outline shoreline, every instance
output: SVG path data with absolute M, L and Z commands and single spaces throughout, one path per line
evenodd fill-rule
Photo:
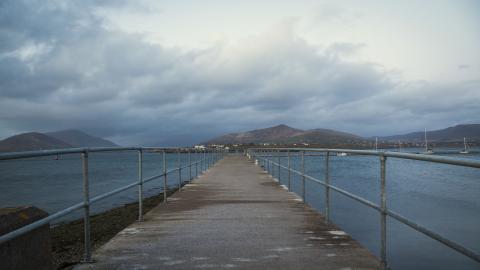
M 58 224 L 50 228 L 50 232 L 52 253 L 52 262 L 55 269 L 71 269 L 83 259 L 84 247 L 84 233 L 83 218 Z M 118 207 L 90 216 L 91 230 L 91 236 L 92 252 L 102 246 L 122 230 L 138 220 L 138 202 L 128 203 Z M 143 213 L 145 214 L 163 201 L 163 193 L 143 199 Z M 169 196 L 178 190 L 176 189 L 167 191 L 167 195 Z

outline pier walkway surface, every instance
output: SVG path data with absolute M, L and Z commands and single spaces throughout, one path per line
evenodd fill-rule
M 376 257 L 341 230 L 333 225 L 326 225 L 324 218 L 309 206 L 304 205 L 296 195 L 284 189 L 259 167 L 255 165 L 244 156 L 227 156 L 212 167 L 204 174 L 170 197 L 167 203 L 162 203 L 147 214 L 144 221 L 133 224 L 121 232 L 93 254 L 94 263 L 77 265 L 76 269 L 269 269 L 379 269 L 379 263 Z

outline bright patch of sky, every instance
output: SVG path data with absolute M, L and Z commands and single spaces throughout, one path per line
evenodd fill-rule
M 236 44 L 248 37 L 261 35 L 271 30 L 273 26 L 288 20 L 293 25 L 296 35 L 311 44 L 315 44 L 319 49 L 343 47 L 342 56 L 348 59 L 374 62 L 401 74 L 403 78 L 411 80 L 430 80 L 441 81 L 470 80 L 478 79 L 480 72 L 480 26 L 480 4 L 476 1 L 440 1 L 436 0 L 418 1 L 315 1 L 211 1 L 142 1 L 132 13 L 132 7 L 99 9 L 98 13 L 108 18 L 107 26 L 129 32 L 142 34 L 147 41 L 167 46 L 180 47 L 188 50 L 209 48 L 218 44 Z

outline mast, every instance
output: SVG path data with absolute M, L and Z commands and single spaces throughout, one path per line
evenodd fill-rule
M 425 142 L 425 148 L 427 152 L 428 150 L 428 146 L 427 135 L 427 131 L 425 127 L 425 134 L 424 132 Z

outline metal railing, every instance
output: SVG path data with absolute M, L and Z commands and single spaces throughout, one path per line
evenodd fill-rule
M 192 167 L 195 167 L 195 178 L 205 171 L 223 157 L 225 151 L 214 149 L 204 149 L 200 150 L 191 148 L 146 147 L 110 147 L 108 148 L 77 148 L 57 150 L 48 150 L 5 153 L 0 154 L 0 161 L 27 158 L 59 155 L 72 154 L 81 154 L 82 163 L 83 185 L 83 201 L 15 230 L 0 236 L 0 245 L 22 235 L 42 226 L 48 224 L 52 221 L 69 214 L 80 209 L 84 208 L 84 251 L 83 262 L 91 262 L 90 211 L 90 205 L 99 201 L 136 186 L 138 187 L 138 221 L 143 221 L 143 184 L 163 177 L 163 202 L 167 203 L 167 194 L 168 190 L 167 179 L 168 174 L 178 171 L 178 190 L 181 189 L 182 181 L 181 177 L 183 169 L 188 169 L 189 175 L 189 183 L 192 179 Z M 121 151 L 136 151 L 138 154 L 138 180 L 127 185 L 90 198 L 89 177 L 89 153 L 98 152 L 118 152 Z M 143 152 L 157 152 L 162 154 L 163 172 L 147 178 L 143 178 Z M 177 167 L 172 169 L 168 170 L 166 156 L 167 153 L 177 153 Z M 180 156 L 183 152 L 188 155 L 188 163 L 182 166 Z M 192 163 L 191 154 L 194 153 L 195 160 Z
M 251 148 L 246 151 L 248 157 L 257 161 L 260 161 L 267 172 L 273 175 L 274 171 L 274 166 L 277 166 L 278 172 L 278 179 L 280 182 L 280 168 L 288 170 L 287 188 L 291 191 L 291 172 L 301 176 L 301 194 L 303 202 L 305 203 L 305 180 L 308 179 L 325 187 L 325 219 L 328 225 L 330 218 L 330 190 L 335 191 L 378 211 L 380 214 L 380 257 L 381 269 L 387 269 L 387 243 L 386 241 L 387 227 L 386 217 L 388 216 L 418 231 L 477 262 L 480 262 L 480 255 L 468 248 L 416 223 L 394 211 L 387 208 L 386 199 L 386 166 L 387 158 L 396 158 L 432 162 L 475 168 L 480 168 L 480 161 L 472 160 L 458 159 L 446 157 L 396 152 L 388 152 L 364 150 L 328 149 L 288 148 Z M 330 184 L 329 169 L 329 161 L 331 153 L 341 153 L 359 155 L 378 156 L 380 164 L 380 205 L 340 188 Z M 325 156 L 325 173 L 323 181 L 315 178 L 309 175 L 305 174 L 305 156 L 305 152 L 316 153 L 324 153 L 322 154 L 309 154 L 309 156 Z M 296 156 L 300 156 L 300 171 L 291 168 L 291 161 L 292 153 L 296 153 Z M 280 165 L 280 155 L 287 157 L 287 166 Z M 278 162 L 274 162 L 273 157 L 278 157 Z

